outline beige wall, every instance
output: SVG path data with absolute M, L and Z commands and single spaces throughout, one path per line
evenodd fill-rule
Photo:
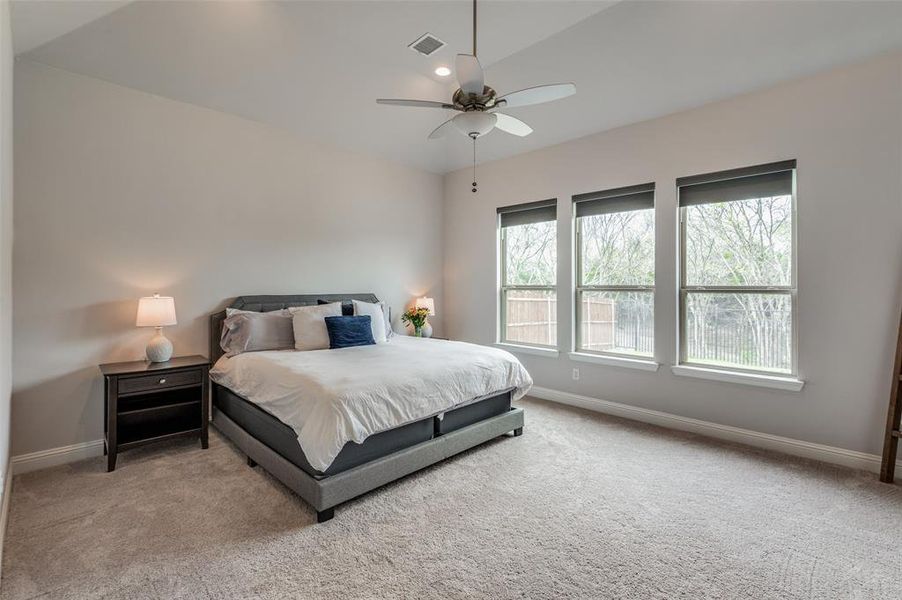
M 902 57 L 894 55 L 671 116 L 618 129 L 479 167 L 480 194 L 471 194 L 467 170 L 439 177 L 382 161 L 315 146 L 252 122 L 26 62 L 16 64 L 16 237 L 14 259 L 13 455 L 99 439 L 102 431 L 99 362 L 140 358 L 149 332 L 133 328 L 136 297 L 157 291 L 176 296 L 180 324 L 168 331 L 179 353 L 206 352 L 206 315 L 238 293 L 375 291 L 398 311 L 415 295 L 430 292 L 440 305 L 435 324 L 456 338 L 491 344 L 495 330 L 495 207 L 556 196 L 559 200 L 559 323 L 570 323 L 570 195 L 651 181 L 657 182 L 657 359 L 665 365 L 655 374 L 569 361 L 570 327 L 559 327 L 560 358 L 521 356 L 538 385 L 725 424 L 872 453 L 879 453 L 902 288 L 899 277 L 902 253 Z M 675 177 L 785 159 L 798 159 L 800 372 L 807 384 L 799 394 L 675 377 L 667 367 L 676 360 L 676 216 Z M 580 381 L 571 380 L 571 367 L 580 367 Z
M 418 293 L 441 297 L 441 176 L 304 142 L 256 123 L 20 60 L 15 67 L 16 239 L 14 254 L 14 312 L 13 455 L 102 438 L 102 381 L 96 364 L 107 361 L 139 359 L 151 331 L 134 328 L 137 298 L 156 291 L 176 298 L 179 325 L 166 330 L 178 354 L 207 353 L 207 315 L 236 295 L 262 293 L 374 292 L 392 306 L 395 316 Z M 433 324 L 441 332 L 441 308 Z
M 558 324 L 571 324 L 571 195 L 656 181 L 656 359 L 664 364 L 657 374 L 571 361 L 566 355 L 572 344 L 569 325 L 558 327 L 561 357 L 520 356 L 539 386 L 768 433 L 872 453 L 880 452 L 902 292 L 899 273 L 902 266 L 902 57 L 895 55 L 674 115 L 594 135 L 542 150 L 478 167 L 479 194 L 470 193 L 471 172 L 462 169 L 445 178 L 445 298 L 447 330 L 452 337 L 488 344 L 495 340 L 495 209 L 499 206 L 558 197 L 559 228 Z M 676 294 L 677 220 L 675 178 L 793 158 L 798 159 L 799 370 L 807 384 L 800 394 L 676 377 L 667 366 L 676 363 Z M 580 381 L 571 378 L 573 367 L 580 368 Z M 515 113 L 528 119 L 528 108 Z
M 13 57 L 9 2 L 3 0 L 0 4 L 0 68 L 0 494 L 3 489 L 3 479 L 6 474 L 10 451 L 10 396 L 12 380 L 11 370 L 12 352 L 12 299 L 13 205 Z

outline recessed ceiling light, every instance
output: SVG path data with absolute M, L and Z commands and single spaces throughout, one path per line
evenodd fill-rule
M 451 74 L 451 70 L 447 67 L 445 66 L 441 66 L 437 68 L 434 71 L 436 75 L 443 77 L 449 76 Z

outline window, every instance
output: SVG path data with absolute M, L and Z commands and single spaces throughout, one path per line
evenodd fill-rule
M 679 190 L 681 248 L 680 339 L 680 358 L 683 363 L 795 375 L 794 311 L 796 291 L 794 261 L 794 190 L 795 160 L 676 180 Z
M 574 196 L 576 275 L 576 310 L 577 320 L 575 349 L 580 352 L 622 354 L 634 357 L 652 357 L 654 353 L 654 294 L 655 266 L 654 184 L 637 186 Z
M 557 256 L 556 215 L 556 200 L 550 200 L 508 207 L 499 208 L 500 262 L 500 317 L 499 338 L 501 342 L 536 346 L 553 347 L 557 346 L 557 314 L 556 279 Z

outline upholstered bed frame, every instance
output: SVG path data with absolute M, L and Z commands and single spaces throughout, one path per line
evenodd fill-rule
M 245 454 L 250 467 L 259 465 L 300 496 L 316 510 L 318 523 L 331 519 L 337 505 L 497 437 L 510 433 L 521 435 L 524 422 L 523 409 L 510 407 L 512 390 L 501 390 L 445 414 L 444 420 L 432 417 L 372 436 L 360 445 L 350 442 L 335 461 L 338 465 L 321 474 L 311 469 L 288 426 L 225 387 L 212 383 L 213 424 Z M 263 312 L 298 306 L 316 305 L 320 299 L 329 302 L 357 300 L 379 302 L 374 294 L 313 294 L 309 295 L 267 295 L 238 297 L 230 304 L 230 308 Z M 220 338 L 225 311 L 210 315 L 210 357 L 214 363 L 221 357 Z

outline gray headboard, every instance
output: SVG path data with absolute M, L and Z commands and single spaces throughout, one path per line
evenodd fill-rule
M 235 298 L 229 306 L 229 308 L 260 312 L 266 312 L 291 307 L 316 305 L 319 300 L 330 302 L 357 300 L 374 303 L 380 301 L 373 293 L 363 293 L 361 294 L 315 294 L 293 295 L 264 295 L 242 296 Z M 222 325 L 226 315 L 225 310 L 210 315 L 210 335 L 209 344 L 210 360 L 214 364 L 223 354 L 220 344 Z

